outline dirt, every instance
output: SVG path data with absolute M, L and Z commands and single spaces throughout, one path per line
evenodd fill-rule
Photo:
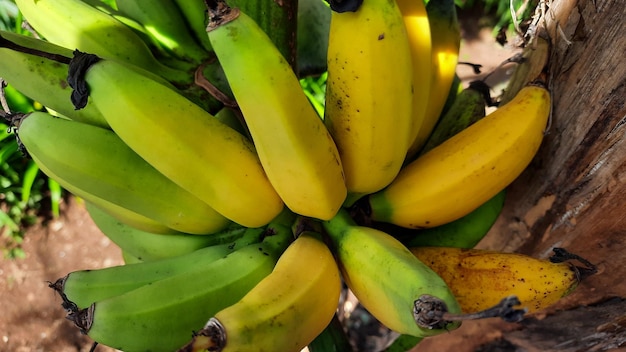
M 41 223 L 29 229 L 26 234 L 23 246 L 27 258 L 10 260 L 3 258 L 0 262 L 0 333 L 0 352 L 88 352 L 93 342 L 79 332 L 70 321 L 65 319 L 65 313 L 61 306 L 61 300 L 48 286 L 48 282 L 53 281 L 74 270 L 92 269 L 122 264 L 121 253 L 118 247 L 105 237 L 94 224 L 85 210 L 83 205 L 74 199 L 62 204 L 61 218 L 49 222 L 46 226 Z M 100 346 L 95 351 L 102 352 L 110 352 L 116 350 Z

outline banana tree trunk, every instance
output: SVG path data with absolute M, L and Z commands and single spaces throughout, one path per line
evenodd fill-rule
M 547 60 L 547 76 L 550 80 L 554 103 L 552 119 L 541 148 L 533 163 L 509 188 L 504 210 L 499 219 L 478 247 L 523 253 L 547 259 L 553 247 L 562 247 L 587 259 L 599 267 L 598 273 L 585 279 L 575 291 L 550 310 L 518 324 L 508 324 L 497 321 L 465 322 L 458 332 L 422 341 L 413 351 L 451 350 L 458 351 L 476 351 L 481 344 L 481 351 L 563 351 L 600 350 L 608 346 L 618 347 L 626 345 L 626 150 L 626 67 L 624 60 L 626 49 L 626 7 L 623 0 L 546 0 L 547 8 L 539 24 L 547 28 L 551 50 Z M 534 50 L 530 62 L 541 63 L 542 50 Z

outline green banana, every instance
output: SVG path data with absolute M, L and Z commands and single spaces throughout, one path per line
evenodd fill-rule
M 99 343 L 130 352 L 135 351 L 170 352 L 183 345 L 188 339 L 193 329 L 203 325 L 207 319 L 223 309 L 237 302 L 258 283 L 272 272 L 277 261 L 293 238 L 291 227 L 280 224 L 268 226 L 268 234 L 262 242 L 246 246 L 206 265 L 199 266 L 191 271 L 188 265 L 182 273 L 162 279 L 123 294 L 98 301 L 84 309 L 79 309 L 65 298 L 63 305 L 69 310 L 68 319 L 72 320 L 81 331 Z
M 427 323 L 420 314 L 432 314 L 434 312 L 420 310 L 419 314 L 414 314 L 418 303 L 425 301 L 426 297 L 433 297 L 442 310 L 452 313 L 460 313 L 460 308 L 455 298 L 443 280 L 410 252 L 403 244 L 390 235 L 377 229 L 357 225 L 345 210 L 341 210 L 335 218 L 322 223 L 331 241 L 346 283 L 361 303 L 373 316 L 390 329 L 402 334 L 406 334 L 418 337 L 426 337 L 449 331 L 458 327 L 458 323 L 437 320 Z
M 185 19 L 180 11 L 177 4 L 171 0 L 161 0 L 156 7 L 154 2 L 149 0 L 125 0 L 117 2 L 118 11 L 139 22 L 153 38 L 157 42 L 170 53 L 178 59 L 198 65 L 205 61 L 209 58 L 209 54 L 192 36 Z
M 210 236 L 199 236 L 181 233 L 163 234 L 157 234 L 140 230 L 126 224 L 112 216 L 87 200 L 86 208 L 90 216 L 96 225 L 103 233 L 107 237 L 123 250 L 123 251 L 144 261 L 149 261 L 182 255 L 199 249 L 204 247 L 226 243 L 240 236 L 244 230 L 241 226 L 234 224 L 226 229 Z
M 207 29 L 212 45 L 243 115 L 267 177 L 287 207 L 297 214 L 326 220 L 331 218 L 341 206 L 346 196 L 344 177 L 338 150 L 323 122 L 309 102 L 293 70 L 271 40 L 252 18 L 236 8 L 230 8 L 218 0 L 219 6 L 209 9 L 210 23 Z
M 491 102 L 489 87 L 481 80 L 470 82 L 468 87 L 464 89 L 458 94 L 449 108 L 439 119 L 432 132 L 426 141 L 425 145 L 420 151 L 420 155 L 424 154 L 471 125 L 485 116 L 485 108 L 488 101 Z
M 226 227 L 230 222 L 192 194 L 179 187 L 147 163 L 110 130 L 69 120 L 63 120 L 42 112 L 34 112 L 23 117 L 17 126 L 17 135 L 30 155 L 44 172 L 49 172 L 61 178 L 56 180 L 63 186 L 69 184 L 105 200 L 159 222 L 177 231 L 194 234 L 208 234 L 216 232 Z
M 408 247 L 432 246 L 443 247 L 472 248 L 477 245 L 488 232 L 499 216 L 502 210 L 506 196 L 506 192 L 504 189 L 475 210 L 460 219 L 451 222 L 437 227 L 419 230 L 412 230 L 398 227 L 401 241 Z
M 324 1 L 316 0 L 298 0 L 297 37 L 297 67 L 298 77 L 302 77 L 320 75 L 326 71 L 327 63 L 327 54 L 330 25 L 331 11 Z
M 86 87 L 82 87 L 119 137 L 142 158 L 174 182 L 208 204 L 222 215 L 244 226 L 257 227 L 265 225 L 283 209 L 283 203 L 267 178 L 252 143 L 236 131 L 220 122 L 207 112 L 174 91 L 137 73 L 133 70 L 112 60 L 99 60 L 86 67 L 84 60 L 94 59 L 94 56 L 77 52 L 69 68 L 80 76 L 81 69 L 87 70 L 85 77 Z M 82 82 L 70 80 L 71 85 L 76 88 Z M 86 97 L 79 98 L 75 102 L 84 102 Z
M 104 118 L 91 102 L 83 110 L 76 110 L 70 100 L 71 90 L 66 81 L 68 69 L 68 65 L 49 58 L 25 53 L 10 48 L 12 42 L 23 47 L 55 55 L 59 55 L 70 58 L 72 55 L 72 51 L 54 44 L 37 39 L 5 31 L 0 31 L 0 76 L 22 93 L 32 99 L 70 119 L 103 127 L 109 127 Z
M 79 0 L 16 0 L 19 9 L 32 27 L 48 41 L 67 48 L 80 50 L 96 54 L 109 59 L 113 59 L 140 67 L 159 75 L 172 82 L 183 85 L 193 83 L 193 77 L 191 73 L 173 69 L 162 64 L 154 57 L 147 45 L 132 29 L 113 17 Z
M 206 7 L 202 1 L 192 0 L 174 0 L 183 16 L 194 38 L 201 44 L 203 48 L 209 52 L 213 51 L 210 42 L 210 41 L 206 34 L 206 29 L 208 21 Z
M 250 352 L 276 351 L 287 352 L 299 352 L 318 336 L 330 322 L 335 313 L 341 290 L 340 274 L 332 254 L 317 232 L 303 232 L 282 254 L 271 274 L 261 281 L 236 303 L 216 313 L 188 344 L 178 350 L 180 352 L 198 352 L 202 351 L 233 352 L 243 351 Z
M 386 352 L 406 352 L 411 350 L 424 339 L 422 338 L 409 335 L 400 335 L 383 351 Z
M 54 285 L 70 300 L 80 308 L 85 308 L 96 302 L 126 293 L 146 285 L 150 285 L 158 281 L 190 272 L 200 271 L 214 262 L 243 247 L 260 242 L 267 230 L 263 228 L 250 228 L 237 231 L 239 237 L 230 242 L 203 248 L 183 255 L 151 261 L 142 261 L 140 265 L 124 265 L 92 270 L 82 270 L 72 272 L 57 280 Z M 141 258 L 135 258 L 141 261 Z
M 140 258 L 136 257 L 129 253 L 124 251 L 123 250 L 121 254 L 125 265 L 132 264 L 142 263 L 143 262 Z

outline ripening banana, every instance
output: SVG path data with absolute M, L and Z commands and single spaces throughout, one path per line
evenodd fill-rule
M 163 0 L 159 1 L 158 6 L 154 6 L 154 2 L 149 0 L 123 0 L 116 3 L 119 11 L 140 23 L 153 38 L 157 42 L 170 53 L 178 59 L 198 65 L 205 61 L 209 58 L 209 54 L 193 37 L 189 29 L 185 19 L 175 1 L 171 0 Z
M 84 270 L 74 271 L 59 279 L 55 283 L 56 287 L 80 308 L 86 308 L 95 302 L 120 295 L 164 279 L 194 271 L 202 270 L 206 266 L 210 266 L 214 262 L 243 247 L 260 242 L 266 230 L 262 228 L 248 228 L 241 231 L 239 237 L 227 243 L 202 248 L 192 252 L 173 257 L 149 261 L 142 261 L 141 265 L 123 265 L 91 270 Z
M 389 234 L 373 228 L 356 225 L 346 211 L 342 210 L 331 220 L 323 223 L 325 230 L 330 238 L 345 281 L 362 305 L 377 319 L 388 328 L 399 333 L 420 337 L 426 337 L 449 331 L 458 327 L 457 323 L 442 321 L 433 326 L 424 326 L 418 323 L 413 313 L 415 301 L 427 295 L 433 296 L 441 302 L 443 309 L 451 313 L 460 313 L 460 308 L 454 296 L 443 280 L 433 271 L 418 259 L 400 242 Z
M 86 201 L 86 209 L 91 218 L 102 233 L 125 252 L 144 261 L 149 261 L 178 256 L 209 246 L 226 243 L 240 237 L 245 228 L 235 224 L 217 233 L 207 236 L 199 236 L 177 232 L 168 234 L 157 234 L 132 227 L 117 219 L 89 201 Z
M 98 110 L 90 102 L 83 110 L 75 110 L 70 100 L 71 90 L 66 81 L 68 69 L 68 65 L 47 58 L 18 51 L 10 47 L 12 42 L 24 47 L 70 58 L 73 51 L 48 42 L 6 31 L 0 31 L 0 76 L 23 94 L 62 115 L 74 120 L 107 128 L 108 125 Z
M 438 120 L 446 101 L 447 96 L 455 76 L 461 38 L 459 25 L 454 0 L 430 0 L 426 6 L 430 26 L 431 44 L 431 68 L 430 91 L 422 124 L 415 139 L 411 143 L 407 155 L 407 159 L 411 160 L 415 154 L 419 151 L 432 131 Z
M 126 351 L 171 352 L 188 341 L 192 331 L 205 323 L 207 319 L 223 309 L 237 302 L 273 270 L 277 261 L 292 239 L 291 227 L 282 226 L 272 229 L 262 242 L 246 246 L 208 264 L 191 269 L 188 264 L 180 274 L 164 278 L 125 293 L 98 301 L 84 309 L 70 310 L 67 318 L 75 322 L 78 328 L 98 343 Z M 153 263 L 147 262 L 140 265 Z
M 486 113 L 485 108 L 490 97 L 489 87 L 482 81 L 472 81 L 468 87 L 459 92 L 445 114 L 440 117 L 432 132 L 419 152 L 420 155 L 429 151 L 451 137 L 457 134 L 485 116 Z
M 243 351 L 250 352 L 275 351 L 288 352 L 299 352 L 319 335 L 334 317 L 341 289 L 341 282 L 338 269 L 332 253 L 316 233 L 304 232 L 287 248 L 278 261 L 273 271 L 236 303 L 216 313 L 201 330 L 196 333 L 191 341 L 178 352 L 198 352 L 202 351 L 235 352 Z
M 325 122 L 338 147 L 344 170 L 348 192 L 356 195 L 375 192 L 385 187 L 394 179 L 401 167 L 409 144 L 412 125 L 413 72 L 411 52 L 402 14 L 395 1 L 379 0 L 366 0 L 353 12 L 332 12 L 331 19 L 328 53 L 328 78 L 326 91 Z M 337 1 L 330 1 L 332 9 Z
M 110 60 L 99 60 L 86 67 L 81 59 L 93 57 L 77 52 L 69 68 L 77 71 L 86 70 L 85 79 L 90 98 L 118 136 L 140 156 L 172 181 L 204 201 L 224 216 L 244 226 L 251 227 L 262 227 L 279 214 L 283 208 L 283 204 L 264 172 L 253 145 L 246 137 L 219 121 L 210 114 L 181 95 L 125 66 Z M 75 88 L 82 82 L 70 82 Z
M 345 200 L 346 190 L 341 162 L 335 143 L 316 112 L 307 99 L 293 70 L 267 35 L 248 15 L 236 8 L 230 8 L 218 0 L 218 7 L 209 9 L 210 23 L 207 29 L 212 46 L 224 71 L 247 126 L 268 179 L 287 207 L 297 214 L 325 220 L 332 218 Z
M 73 50 L 77 49 L 99 55 L 105 58 L 112 59 L 138 66 L 179 84 L 188 84 L 193 82 L 193 77 L 191 73 L 173 69 L 162 64 L 153 56 L 145 42 L 129 27 L 105 13 L 79 0 L 16 0 L 19 9 L 32 27 L 48 41 Z
M 423 0 L 396 0 L 398 6 L 402 14 L 407 31 L 411 52 L 413 72 L 412 124 L 410 138 L 411 143 L 416 139 L 422 125 L 430 97 L 431 84 L 429 79 L 432 75 L 431 40 L 430 25 L 426 10 L 426 6 Z
M 465 216 L 501 191 L 514 180 L 530 163 L 540 146 L 550 112 L 550 92 L 541 86 L 527 86 L 511 101 L 405 166 L 394 181 L 385 189 L 368 197 L 366 207 L 375 221 L 387 222 L 409 228 L 427 228 L 442 225 Z
M 470 313 L 486 309 L 498 303 L 503 297 L 515 295 L 519 298 L 521 305 L 527 308 L 529 312 L 534 312 L 553 304 L 571 292 L 579 283 L 580 277 L 577 267 L 568 262 L 556 263 L 520 254 L 499 252 L 475 249 L 465 249 L 441 247 L 411 247 L 411 252 L 441 276 L 451 289 L 464 312 Z
M 43 171 L 59 177 L 58 182 L 64 186 L 68 184 L 112 203 L 159 222 L 172 229 L 191 234 L 211 234 L 228 226 L 229 221 L 192 194 L 179 187 L 145 161 L 124 143 L 113 131 L 69 120 L 60 119 L 43 112 L 34 112 L 23 117 L 17 126 L 17 135 L 29 154 Z

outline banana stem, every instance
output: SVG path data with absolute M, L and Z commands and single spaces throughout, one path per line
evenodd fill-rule
M 45 58 L 64 64 L 70 64 L 71 58 L 61 55 L 47 52 L 31 48 L 26 47 L 13 42 L 5 38 L 0 35 L 0 47 L 1 47 L 16 51 L 41 57 Z
M 499 317 L 507 322 L 520 322 L 527 310 L 525 309 L 514 309 L 513 307 L 522 304 L 516 296 L 507 296 L 494 306 L 478 312 L 466 314 L 457 314 L 449 313 L 444 302 L 437 298 L 429 295 L 423 295 L 414 302 L 414 309 L 413 313 L 416 323 L 423 328 L 436 329 L 440 329 L 452 322 L 458 322 L 468 320 L 473 320 L 496 317 Z

